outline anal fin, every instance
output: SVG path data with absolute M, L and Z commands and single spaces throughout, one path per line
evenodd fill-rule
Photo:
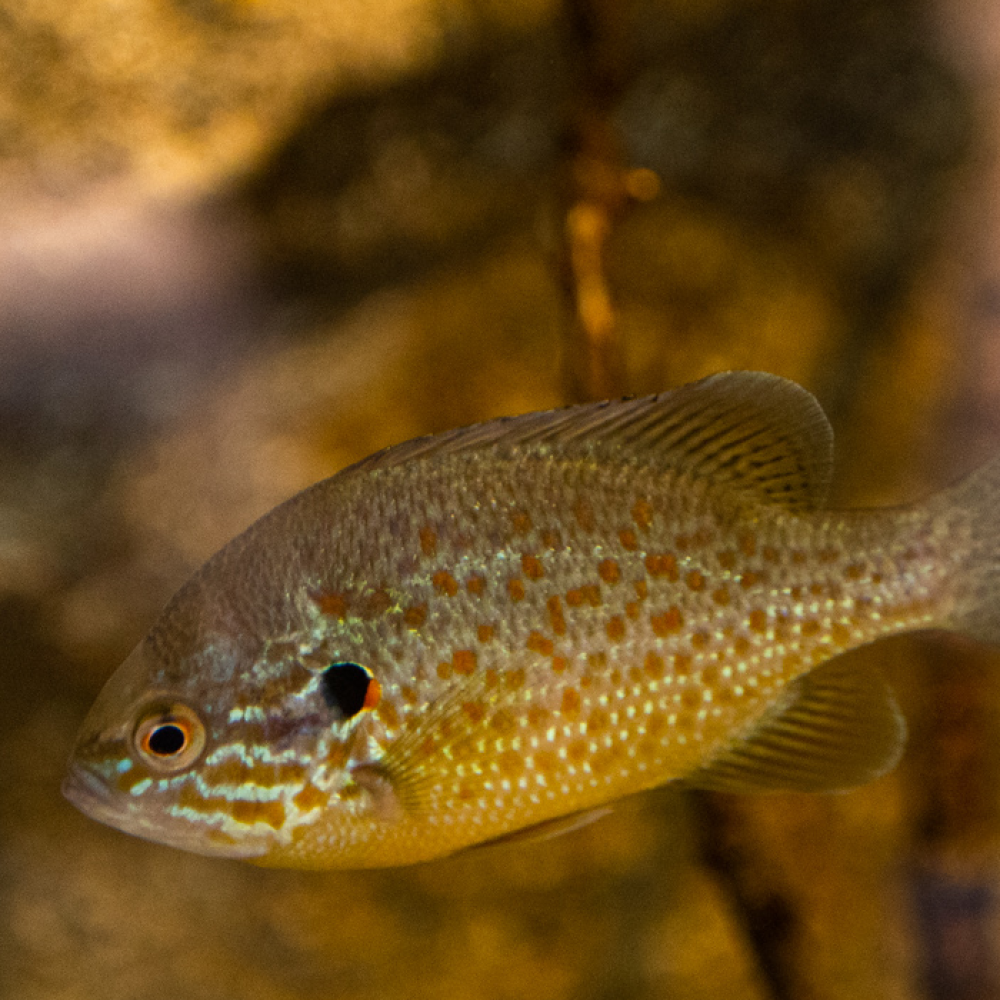
M 703 789 L 731 792 L 760 792 L 790 790 L 814 792 L 843 790 L 864 784 L 887 772 L 897 763 L 905 743 L 906 727 L 891 690 L 877 671 L 859 669 L 851 658 L 835 658 L 792 684 L 782 707 L 765 717 L 751 732 L 684 780 L 689 785 Z

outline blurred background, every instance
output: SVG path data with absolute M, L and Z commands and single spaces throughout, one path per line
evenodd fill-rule
M 939 635 L 893 640 L 854 654 L 889 672 L 911 723 L 911 747 L 896 773 L 850 795 L 695 799 L 671 788 L 624 802 L 611 818 L 551 842 L 489 848 L 410 869 L 362 873 L 286 873 L 190 856 L 129 838 L 79 816 L 57 791 L 74 734 L 97 690 L 187 574 L 225 540 L 293 491 L 392 441 L 482 419 L 609 393 L 659 391 L 725 368 L 766 369 L 798 380 L 819 396 L 838 432 L 837 501 L 851 506 L 905 502 L 971 469 L 1000 448 L 1000 10 L 986 0 L 225 0 L 0 0 L 0 995 L 27 1000 L 406 998 L 902 998 L 1000 998 L 1000 662 L 994 653 Z

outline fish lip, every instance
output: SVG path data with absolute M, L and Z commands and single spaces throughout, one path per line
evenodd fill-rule
M 216 850 L 208 848 L 196 838 L 179 837 L 167 838 L 155 826 L 146 823 L 130 824 L 120 809 L 115 807 L 112 791 L 103 779 L 78 761 L 71 761 L 66 775 L 61 785 L 61 792 L 68 801 L 88 817 L 131 835 L 154 843 L 203 855 L 251 861 L 267 853 L 267 846 L 247 843 Z
M 95 817 L 108 814 L 110 803 L 110 792 L 105 782 L 93 772 L 76 762 L 71 762 L 67 773 L 62 782 L 61 791 L 64 797 L 72 804 L 86 814 Z

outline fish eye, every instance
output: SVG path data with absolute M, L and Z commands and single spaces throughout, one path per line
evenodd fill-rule
M 133 742 L 137 755 L 154 770 L 166 773 L 176 772 L 190 766 L 200 755 L 205 743 L 205 728 L 197 715 L 185 705 L 174 704 L 165 706 L 160 705 L 142 715 L 134 733 Z
M 324 699 L 329 707 L 338 711 L 343 719 L 353 718 L 363 710 L 376 708 L 381 696 L 381 688 L 378 682 L 366 668 L 354 662 L 335 662 L 322 673 L 321 688 Z

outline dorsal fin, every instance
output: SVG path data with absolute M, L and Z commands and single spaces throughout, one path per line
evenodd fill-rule
M 752 792 L 788 790 L 814 792 L 842 790 L 864 784 L 887 772 L 897 763 L 905 743 L 906 728 L 891 690 L 876 670 L 858 668 L 850 658 L 835 658 L 791 685 L 788 700 L 766 718 L 747 739 L 741 740 L 685 780 L 694 787 L 727 792 Z
M 669 392 L 633 399 L 595 403 L 501 419 L 414 440 L 384 450 L 343 471 L 348 474 L 388 469 L 406 462 L 488 449 L 498 456 L 519 453 L 633 463 L 713 480 L 753 494 L 757 499 L 795 509 L 808 509 L 824 503 L 832 467 L 832 431 L 818 403 L 804 388 L 777 376 L 756 372 L 721 373 Z

